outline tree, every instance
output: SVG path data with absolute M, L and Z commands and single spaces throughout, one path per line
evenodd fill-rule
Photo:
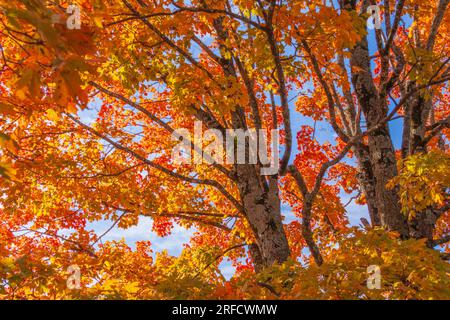
M 311 51 L 308 43 L 304 42 L 303 47 L 309 58 L 311 66 L 324 94 L 327 98 L 333 128 L 342 140 L 347 142 L 362 131 L 358 117 L 362 112 L 369 130 L 367 144 L 361 143 L 355 144 L 354 149 L 360 172 L 360 183 L 365 192 L 372 224 L 385 226 L 389 229 L 397 231 L 404 237 L 427 238 L 432 245 L 434 225 L 443 211 L 439 209 L 442 202 L 438 202 L 438 208 L 430 206 L 409 219 L 402 210 L 397 187 L 387 188 L 387 182 L 398 175 L 397 163 L 392 136 L 386 123 L 400 112 L 403 118 L 403 127 L 401 155 L 402 159 L 415 154 L 428 152 L 427 144 L 437 136 L 441 142 L 440 148 L 445 150 L 440 130 L 450 124 L 447 112 L 439 106 L 446 93 L 441 84 L 448 81 L 448 52 L 445 48 L 445 37 L 439 37 L 439 30 L 446 34 L 445 12 L 449 1 L 438 1 L 432 5 L 434 10 L 423 9 L 418 2 L 397 1 L 394 6 L 390 1 L 386 1 L 383 8 L 385 29 L 376 29 L 375 34 L 377 50 L 374 56 L 370 56 L 368 37 L 364 37 L 349 51 L 348 62 L 344 55 L 336 55 L 334 64 L 323 67 L 323 57 Z M 342 1 L 342 10 L 366 12 L 370 2 Z M 342 76 L 334 80 L 326 69 L 336 68 Z M 405 16 L 410 17 L 412 24 L 410 28 L 405 27 Z M 334 116 L 334 109 L 339 110 L 339 117 Z M 338 83 L 343 80 L 352 83 Z M 436 112 L 439 120 L 436 125 Z M 351 72 L 347 72 L 347 64 Z
M 366 224 L 366 232 L 377 226 L 399 234 L 402 240 L 426 238 L 428 247 L 442 246 L 448 239 L 448 89 L 450 52 L 446 46 L 449 30 L 448 1 L 385 1 L 382 7 L 383 29 L 367 30 L 367 11 L 370 1 L 341 1 L 337 4 L 320 1 L 131 1 L 106 1 L 82 0 L 71 3 L 79 10 L 68 10 L 67 2 L 49 3 L 40 0 L 0 1 L 2 70 L 0 91 L 1 133 L 0 185 L 2 194 L 0 240 L 5 245 L 1 256 L 16 256 L 24 260 L 4 261 L 4 271 L 14 279 L 5 287 L 9 294 L 32 276 L 40 277 L 29 265 L 38 265 L 40 271 L 58 274 L 75 260 L 78 265 L 97 265 L 89 272 L 92 277 L 107 274 L 123 279 L 100 285 L 106 297 L 114 296 L 114 287 L 120 287 L 120 296 L 135 295 L 147 282 L 171 283 L 172 275 L 157 266 L 177 266 L 186 276 L 183 289 L 192 288 L 191 294 L 174 289 L 173 297 L 200 297 L 221 281 L 218 263 L 227 255 L 244 275 L 248 267 L 263 275 L 262 270 L 295 258 L 313 259 L 317 267 L 328 265 L 333 246 L 347 236 L 364 237 L 350 227 L 340 192 L 357 193 L 358 202 L 367 205 L 371 222 Z M 280 130 L 282 145 L 277 173 L 265 176 L 268 163 L 258 158 L 256 163 L 229 163 L 216 160 L 211 144 L 222 146 L 212 137 L 195 135 L 199 124 L 219 136 L 227 137 L 227 130 Z M 153 229 L 163 237 L 171 232 L 174 223 L 199 230 L 180 258 L 161 256 L 155 264 L 143 250 L 133 252 L 121 243 L 101 243 L 111 228 L 135 226 L 143 215 L 153 218 Z M 120 286 L 134 274 L 109 270 L 113 251 L 137 260 L 130 268 L 139 268 L 139 259 L 147 263 L 147 276 L 126 288 Z M 291 123 L 292 103 L 305 119 L 326 123 L 337 135 L 336 141 L 319 143 L 315 127 Z M 396 152 L 388 124 L 402 117 L 402 148 Z M 195 159 L 205 157 L 205 161 L 176 162 L 172 152 L 181 141 L 190 146 L 183 151 Z M 111 221 L 111 227 L 102 234 L 93 234 L 87 223 L 101 220 Z M 290 204 L 297 219 L 284 224 L 281 203 Z M 267 135 L 267 141 L 260 139 L 276 155 L 275 135 Z M 184 265 L 190 258 L 199 261 L 200 270 Z M 246 158 L 250 158 L 251 140 L 244 140 Z M 407 245 L 422 247 L 422 241 L 411 241 Z M 233 138 L 230 146 L 238 148 L 239 138 Z M 260 290 L 276 290 L 264 282 Z M 55 280 L 55 288 L 61 289 L 61 276 Z M 180 138 L 179 128 L 192 134 Z M 440 255 L 424 248 L 424 255 Z M 44 264 L 42 260 L 53 256 L 55 260 Z M 244 264 L 238 258 L 248 257 Z M 310 256 L 302 251 L 307 246 Z

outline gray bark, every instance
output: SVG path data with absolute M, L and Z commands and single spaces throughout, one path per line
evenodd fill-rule
M 408 231 L 406 220 L 401 211 L 397 189 L 389 190 L 386 187 L 387 182 L 397 175 L 397 166 L 394 149 L 387 124 L 385 124 L 378 129 L 371 132 L 368 136 L 369 155 L 373 170 L 374 177 L 376 177 L 375 184 L 375 198 L 382 225 L 389 229 L 399 232 L 402 236 L 407 237 Z M 352 81 L 357 97 L 359 103 L 366 120 L 368 128 L 375 126 L 387 115 L 387 106 L 386 101 L 380 99 L 379 95 L 372 78 L 371 72 L 367 38 L 363 38 L 356 46 L 353 50 L 352 54 L 351 63 L 352 69 L 357 71 L 352 72 Z
M 246 216 L 253 231 L 261 258 L 254 259 L 255 269 L 261 269 L 274 263 L 281 263 L 287 260 L 290 254 L 290 251 L 286 235 L 282 224 L 278 185 L 276 177 L 269 178 L 269 183 L 265 184 L 266 181 L 261 181 L 264 177 L 259 176 L 255 169 L 255 166 L 249 165 L 239 165 L 237 169 L 238 184 L 241 198 L 246 212 Z M 257 264 L 262 262 L 262 266 Z

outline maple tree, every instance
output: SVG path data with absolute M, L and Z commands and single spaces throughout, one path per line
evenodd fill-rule
M 449 298 L 448 255 L 449 228 L 448 195 L 450 163 L 448 152 L 450 53 L 447 44 L 450 32 L 449 0 L 385 0 L 381 5 L 382 29 L 367 29 L 368 7 L 376 1 L 218 0 L 171 1 L 167 0 L 76 1 L 0 0 L 0 191 L 0 298 L 190 299 L 261 298 L 299 299 Z M 224 135 L 227 129 L 279 129 L 282 143 L 278 174 L 261 175 L 264 164 L 176 163 L 171 154 L 178 141 L 171 137 L 179 127 L 194 133 L 195 121 Z M 102 241 L 111 229 L 135 227 L 142 217 L 152 217 L 154 231 L 162 237 L 170 234 L 175 224 L 197 230 L 178 258 L 164 252 L 154 253 L 149 242 L 137 242 L 135 251 L 124 241 Z M 342 193 L 353 195 L 369 212 L 370 221 L 363 219 L 363 227 L 352 227 Z M 380 265 L 384 286 L 379 290 L 368 290 L 365 282 L 369 265 Z M 82 285 L 76 290 L 67 287 L 68 267 L 79 266 Z M 67 27 L 68 5 L 79 7 L 80 29 Z M 237 269 L 231 281 L 224 278 L 218 265 L 226 257 Z M 337 138 L 322 142 L 313 123 L 325 123 Z M 105 233 L 95 233 L 89 223 L 107 220 L 111 226 Z M 280 205 L 289 205 L 295 218 L 286 223 Z M 210 141 L 192 145 L 191 155 L 198 156 Z M 291 121 L 294 107 L 306 122 Z

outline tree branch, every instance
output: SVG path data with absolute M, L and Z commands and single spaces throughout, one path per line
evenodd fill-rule
M 172 134 L 176 131 L 171 126 L 160 119 L 152 113 L 145 108 L 138 104 L 128 99 L 121 95 L 111 91 L 107 89 L 92 81 L 89 81 L 89 84 L 93 86 L 103 93 L 120 100 L 138 110 L 144 114 L 171 134 Z M 229 178 L 233 181 L 236 181 L 234 175 L 227 169 L 223 166 L 215 162 L 208 154 L 204 154 L 202 148 L 194 143 L 190 140 L 186 139 L 193 147 L 194 151 L 195 151 L 200 155 L 206 155 L 208 162 L 212 163 L 213 167 L 214 167 L 223 173 Z M 209 117 L 206 123 L 208 123 L 213 120 L 217 121 L 216 119 Z M 199 112 L 199 110 L 194 108 L 195 110 Z
M 83 123 L 71 115 L 66 113 L 66 116 L 76 123 L 96 136 L 106 141 L 112 145 L 117 149 L 121 150 L 131 155 L 137 159 L 145 163 L 151 167 L 156 169 L 174 178 L 185 181 L 190 183 L 213 186 L 226 197 L 229 201 L 233 203 L 240 212 L 245 213 L 245 209 L 224 187 L 215 180 L 205 179 L 199 179 L 188 177 L 172 171 L 157 163 L 148 159 L 134 151 L 116 142 L 87 125 Z

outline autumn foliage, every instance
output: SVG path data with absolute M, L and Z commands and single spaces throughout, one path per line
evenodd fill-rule
M 368 6 L 377 1 L 267 0 L 152 0 L 76 0 L 72 1 L 0 0 L 0 299 L 449 299 L 449 196 L 450 178 L 449 137 L 450 23 L 449 0 L 389 0 L 379 4 L 382 28 L 367 28 Z M 268 176 L 261 174 L 264 163 L 175 163 L 171 152 L 178 142 L 171 134 L 182 127 L 193 134 L 198 120 L 206 131 L 246 130 L 250 128 L 280 131 L 281 143 L 278 173 Z M 111 230 L 124 230 L 139 224 L 145 216 L 152 219 L 152 231 L 167 238 L 176 226 L 196 231 L 176 257 L 146 241 L 106 241 Z M 377 265 L 381 274 L 381 287 L 374 289 L 367 286 L 368 267 Z M 198 156 L 212 141 L 206 139 L 192 146 L 191 157 Z M 75 265 L 81 281 L 76 289 L 67 285 Z M 227 280 L 220 265 L 227 260 L 236 272 Z M 349 207 L 369 214 L 358 222 Z M 79 26 L 69 27 L 77 17 L 69 8 L 79 8 Z M 101 231 L 92 225 L 102 223 Z

